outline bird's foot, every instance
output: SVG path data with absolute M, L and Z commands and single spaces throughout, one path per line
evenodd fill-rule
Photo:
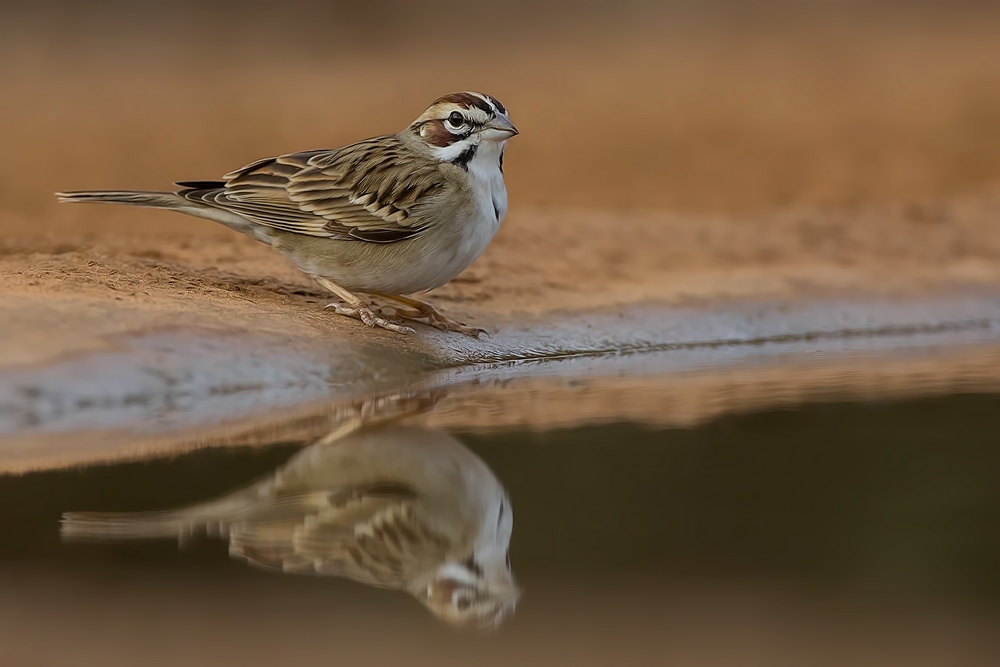
M 325 308 L 334 310 L 337 314 L 357 319 L 370 327 L 378 327 L 398 333 L 405 334 L 414 333 L 414 329 L 379 316 L 374 313 L 368 305 L 361 303 L 352 306 L 339 303 L 332 303 L 325 306 Z
M 482 334 L 488 334 L 486 330 L 476 327 L 470 327 L 447 316 L 440 312 L 429 303 L 410 297 L 391 296 L 390 299 L 397 302 L 387 306 L 394 311 L 395 316 L 408 320 L 419 321 L 444 331 L 451 331 L 477 338 Z

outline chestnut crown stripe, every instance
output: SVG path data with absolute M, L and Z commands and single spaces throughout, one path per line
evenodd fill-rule
M 466 109 L 475 107 L 487 113 L 492 114 L 496 112 L 506 115 L 507 111 L 500 101 L 488 94 L 482 93 L 460 92 L 462 93 L 453 93 L 442 97 L 435 101 L 435 105 L 441 103 L 452 103 L 461 106 Z
M 467 92 L 453 93 L 440 98 L 433 104 L 446 103 L 452 103 L 467 108 L 475 107 L 489 114 L 495 113 L 489 102 L 475 94 Z M 500 108 L 499 103 L 496 107 Z

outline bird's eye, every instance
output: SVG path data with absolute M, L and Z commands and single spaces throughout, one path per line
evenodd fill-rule
M 457 607 L 460 611 L 464 611 L 470 607 L 472 603 L 472 599 L 468 597 L 460 597 L 457 602 Z
M 464 118 L 461 113 L 457 111 L 454 111 L 449 115 L 448 120 L 450 124 L 456 127 L 461 126 L 464 122 Z

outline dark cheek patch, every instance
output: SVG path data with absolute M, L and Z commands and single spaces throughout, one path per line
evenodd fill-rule
M 446 147 L 463 137 L 454 134 L 445 128 L 443 120 L 433 120 L 425 122 L 421 129 L 421 135 L 428 144 L 437 147 Z

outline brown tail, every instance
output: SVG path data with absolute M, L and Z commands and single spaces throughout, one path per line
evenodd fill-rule
M 159 191 L 81 191 L 55 194 L 62 203 L 110 203 L 170 210 L 214 221 L 266 243 L 271 243 L 270 234 L 266 228 L 230 211 L 208 205 L 198 201 L 193 201 L 183 196 L 186 192 L 195 190 L 184 190 L 178 193 Z M 220 187 L 225 184 L 212 182 L 198 183 L 183 183 L 179 185 L 188 186 L 194 184 Z
M 110 540 L 182 537 L 191 520 L 182 512 L 164 511 L 166 512 L 122 513 L 73 512 L 63 514 L 61 529 L 62 538 L 68 540 Z
M 146 191 L 81 191 L 65 193 L 55 193 L 61 203 L 111 203 L 167 209 L 187 209 L 192 208 L 192 203 L 172 192 Z

